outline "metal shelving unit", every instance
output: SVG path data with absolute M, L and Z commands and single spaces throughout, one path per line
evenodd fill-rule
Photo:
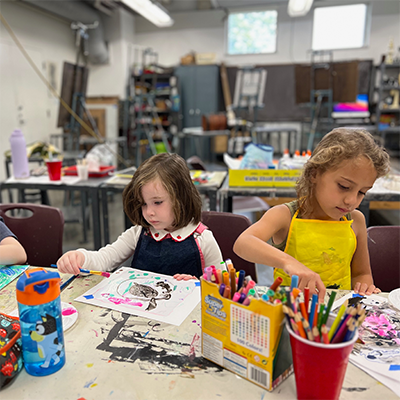
M 375 93 L 377 93 L 376 109 L 375 113 L 376 119 L 375 124 L 377 133 L 381 136 L 382 145 L 385 146 L 388 134 L 392 135 L 393 134 L 400 135 L 400 107 L 399 103 L 400 89 L 400 63 L 390 64 L 386 64 L 382 62 L 377 69 L 379 75 L 377 85 L 375 88 Z M 392 122 L 389 126 L 382 125 L 381 118 L 383 114 L 393 114 L 394 125 Z M 387 100 L 392 100 L 391 105 Z

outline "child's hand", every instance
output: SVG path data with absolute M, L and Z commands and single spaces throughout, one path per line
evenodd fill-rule
M 368 295 L 380 293 L 381 291 L 380 289 L 375 287 L 375 285 L 369 285 L 366 283 L 356 282 L 356 283 L 354 286 L 354 292 L 359 294 L 362 295 Z
M 57 262 L 57 266 L 60 272 L 65 273 L 74 274 L 76 275 L 80 273 L 79 269 L 82 268 L 83 263 L 84 265 L 85 258 L 82 252 L 78 251 L 69 251 L 62 256 Z
M 186 274 L 176 274 L 173 276 L 176 280 L 181 281 L 179 280 L 184 280 L 186 281 L 192 279 L 197 279 L 197 277 L 195 276 L 190 275 Z
M 325 286 L 320 277 L 317 273 L 311 270 L 297 260 L 293 258 L 290 262 L 284 266 L 283 270 L 290 276 L 295 275 L 299 277 L 298 287 L 302 292 L 306 286 L 310 288 L 310 295 L 317 293 L 318 297 L 319 303 L 323 303 L 324 301 L 326 290 Z

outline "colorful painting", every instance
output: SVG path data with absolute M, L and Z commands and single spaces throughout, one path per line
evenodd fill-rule
M 366 310 L 366 317 L 359 329 L 359 339 L 355 344 L 349 360 L 355 365 L 369 374 L 387 386 L 400 396 L 400 311 L 391 305 L 386 298 L 378 295 L 362 296 L 352 293 L 336 301 L 332 308 L 334 313 L 347 298 L 350 304 L 361 303 Z
M 18 265 L 10 266 L 0 265 L 0 290 L 3 288 L 20 275 L 30 266 L 27 265 Z
M 131 268 L 123 267 L 84 294 L 75 300 L 81 302 L 115 310 L 118 311 L 176 325 L 180 325 L 200 301 L 200 286 L 198 280 L 178 281 L 170 276 L 148 272 Z

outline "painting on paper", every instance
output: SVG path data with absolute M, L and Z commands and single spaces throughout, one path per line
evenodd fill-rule
M 20 275 L 30 266 L 27 265 L 16 265 L 10 266 L 0 265 L 0 290 L 3 288 Z
M 183 281 L 178 281 L 170 276 L 148 272 L 131 268 L 123 267 L 84 294 L 76 299 L 77 301 L 112 309 L 125 313 L 146 317 L 151 319 L 176 325 L 180 325 L 183 321 L 193 310 L 200 301 L 200 289 L 199 282 L 195 280 Z

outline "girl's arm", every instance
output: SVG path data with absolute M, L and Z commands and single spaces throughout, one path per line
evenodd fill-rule
M 113 244 L 109 244 L 97 251 L 90 251 L 83 249 L 79 249 L 75 251 L 71 251 L 64 254 L 57 262 L 58 269 L 64 273 L 79 274 L 79 268 L 85 268 L 83 269 L 102 271 L 112 270 L 120 265 L 134 253 L 142 228 L 141 226 L 134 226 L 123 232 Z
M 25 251 L 22 245 L 14 237 L 10 236 L 3 239 L 0 243 L 0 264 L 6 265 L 17 264 L 23 264 L 27 261 L 27 256 Z
M 261 219 L 250 227 L 240 235 L 234 245 L 233 251 L 241 257 L 252 262 L 268 265 L 275 268 L 281 268 L 288 276 L 299 275 L 299 287 L 302 291 L 306 287 L 310 287 L 310 292 L 315 293 L 318 289 L 319 301 L 323 303 L 326 289 L 319 275 L 308 268 L 289 255 L 267 243 L 272 236 L 276 243 L 280 243 L 286 238 L 291 220 L 291 213 L 287 206 L 283 205 L 279 205 L 268 210 Z
M 352 287 L 355 292 L 362 295 L 375 293 L 379 293 L 380 289 L 376 288 L 373 282 L 367 243 L 367 230 L 364 216 L 360 211 L 356 210 L 352 212 L 353 226 L 352 226 L 357 238 L 357 247 L 352 260 L 351 265 Z

